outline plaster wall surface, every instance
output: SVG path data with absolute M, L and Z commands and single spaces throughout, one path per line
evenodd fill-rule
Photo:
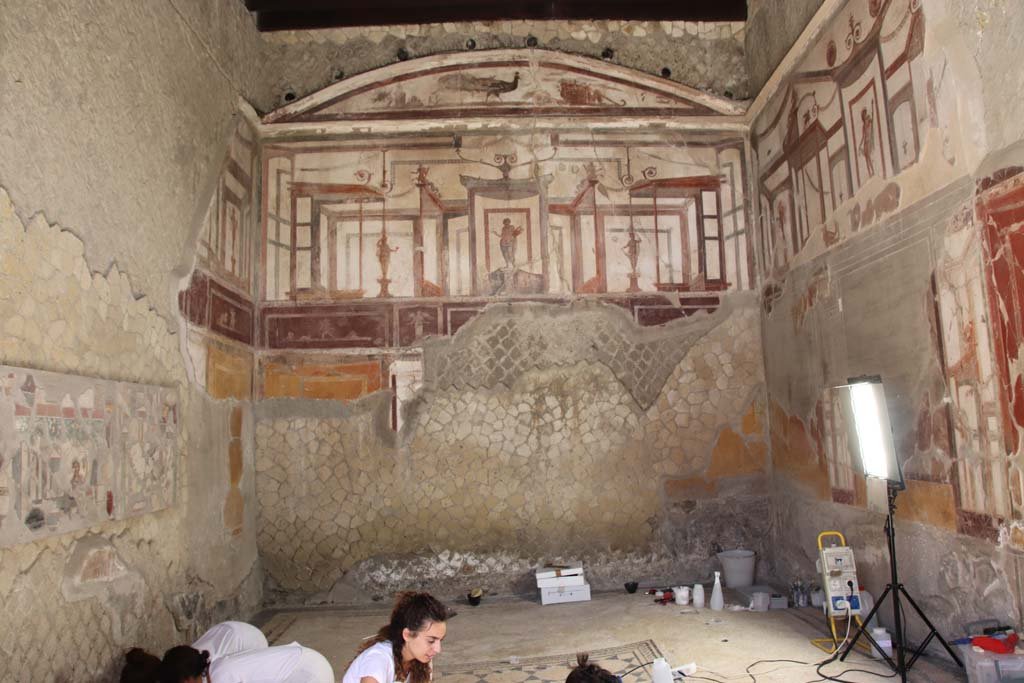
M 800 35 L 817 9 L 821 6 L 823 0 L 748 0 L 748 14 L 744 39 L 744 51 L 747 61 L 748 81 L 751 94 L 756 96 Z
M 631 578 L 684 580 L 709 574 L 715 549 L 748 544 L 763 551 L 768 528 L 761 358 L 756 309 L 749 295 L 736 294 L 715 315 L 702 315 L 655 330 L 638 328 L 617 308 L 597 305 L 568 308 L 554 306 L 496 307 L 426 352 L 442 360 L 491 337 L 511 334 L 524 344 L 511 351 L 498 340 L 478 362 L 495 368 L 516 366 L 494 385 L 460 384 L 457 370 L 435 376 L 428 371 L 424 386 L 409 405 L 398 434 L 389 430 L 387 394 L 376 394 L 338 410 L 330 401 L 261 401 L 256 424 L 256 458 L 260 548 L 270 587 L 281 601 L 360 601 L 414 584 L 454 596 L 470 582 L 500 593 L 532 591 L 532 570 L 540 560 L 583 559 L 594 588 L 612 588 Z M 630 328 L 630 343 L 595 350 L 629 357 L 650 337 L 678 340 L 681 355 L 668 377 L 655 380 L 654 399 L 642 403 L 606 362 L 528 344 L 546 329 L 583 338 L 608 326 Z
M 983 148 L 979 151 L 996 153 L 1005 148 L 1024 139 L 1024 123 L 1014 112 L 1019 100 L 1018 95 L 1024 85 L 1024 71 L 1008 67 L 1008 57 L 1021 54 L 1019 37 L 1024 29 L 1024 18 L 1015 4 L 1004 0 L 969 0 L 965 2 L 946 1 L 941 3 L 928 3 L 935 6 L 936 13 L 942 23 L 937 35 L 956 37 L 955 46 L 960 48 L 950 52 L 952 59 L 962 63 L 966 73 L 976 72 L 980 97 L 972 94 L 972 101 L 963 103 L 963 114 L 975 131 L 973 140 Z
M 167 317 L 174 311 L 170 275 L 183 265 L 178 278 L 189 271 L 188 252 L 225 151 L 240 95 L 255 89 L 259 64 L 259 37 L 242 3 L 177 0 L 160 4 L 60 1 L 34 2 L 5 2 L 0 30 L 0 117 L 3 121 L 0 185 L 5 186 L 23 219 L 40 211 L 83 238 L 90 268 L 102 271 L 115 261 L 131 277 L 135 293 L 148 295 L 150 304 Z

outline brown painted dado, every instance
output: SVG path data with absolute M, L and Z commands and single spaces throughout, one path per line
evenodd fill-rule
M 207 274 L 196 270 L 188 289 L 181 293 L 182 312 L 195 325 L 262 349 L 296 349 L 397 348 L 414 347 L 430 336 L 449 336 L 482 312 L 494 300 L 469 298 L 457 300 L 404 300 L 343 304 L 271 305 L 255 306 L 243 297 L 223 287 Z M 599 299 L 627 310 L 639 326 L 653 326 L 680 319 L 701 311 L 712 312 L 720 305 L 720 294 L 708 293 L 679 299 L 679 303 L 664 295 L 606 296 Z M 569 298 L 548 298 L 510 297 L 503 302 L 532 302 L 562 305 L 571 302 Z M 230 326 L 217 320 L 218 316 L 223 320 L 246 321 Z M 255 332 L 252 324 L 254 308 L 258 311 Z

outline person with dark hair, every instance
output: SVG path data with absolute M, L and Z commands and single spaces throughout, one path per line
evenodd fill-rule
M 161 663 L 160 659 L 140 648 L 132 648 L 125 655 L 125 664 L 120 676 L 120 683 L 154 683 L 157 679 L 158 673 Z
M 188 645 L 183 645 L 170 648 L 165 654 L 158 669 L 158 683 L 203 683 L 203 678 L 208 676 L 210 665 L 210 654 L 206 651 L 201 652 Z
M 441 644 L 446 634 L 446 622 L 449 617 L 449 612 L 446 606 L 428 593 L 405 592 L 398 595 L 388 623 L 381 627 L 376 635 L 370 638 L 360 649 L 343 677 L 343 683 L 395 683 L 401 681 L 408 683 L 428 683 L 432 678 L 432 660 L 441 650 Z
M 566 679 L 566 683 L 621 683 L 622 679 L 618 676 L 602 668 L 596 664 L 588 663 L 589 657 L 588 653 L 579 653 L 577 656 L 577 667 L 572 670 Z

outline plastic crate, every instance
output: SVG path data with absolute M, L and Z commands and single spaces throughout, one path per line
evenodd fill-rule
M 1024 655 L 1016 654 L 998 654 L 985 651 L 979 651 L 969 645 L 959 645 L 960 651 L 968 678 L 969 683 L 1002 683 L 1024 681 Z

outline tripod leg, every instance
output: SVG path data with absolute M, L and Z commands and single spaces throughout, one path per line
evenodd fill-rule
M 867 616 L 860 625 L 853 639 L 848 643 L 840 657 L 840 661 L 844 661 L 862 635 L 871 643 L 873 648 L 876 648 L 886 659 L 887 657 L 869 633 L 867 625 L 883 603 L 888 594 L 893 588 L 892 584 L 887 584 L 885 589 Z
M 922 644 L 915 653 L 911 661 L 913 663 L 933 636 L 937 636 L 939 641 L 943 646 L 947 652 L 960 667 L 965 668 L 960 658 L 941 635 L 921 609 L 901 584 L 898 589 L 911 605 L 918 615 L 930 630 L 929 636 Z M 906 667 L 909 668 L 910 664 Z

